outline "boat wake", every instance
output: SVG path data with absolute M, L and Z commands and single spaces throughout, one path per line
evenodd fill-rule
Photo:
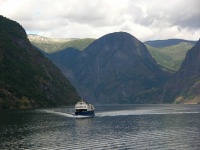
M 120 116 L 135 115 L 154 115 L 159 114 L 157 115 L 162 114 L 183 114 L 200 113 L 200 112 L 196 111 L 190 111 L 192 112 L 188 111 L 166 111 L 162 112 L 164 111 L 150 110 L 123 110 L 119 111 L 115 111 L 101 112 L 96 113 L 95 116 L 98 117 L 114 116 Z
M 67 117 L 72 118 L 90 118 L 87 116 L 76 116 L 73 114 L 60 112 L 49 110 L 39 110 L 46 113 L 50 113 L 53 114 Z
M 177 111 L 163 110 L 156 109 L 154 110 L 148 109 L 146 110 L 126 110 L 110 111 L 96 112 L 95 115 L 95 117 L 100 117 L 115 116 L 119 116 L 136 115 L 154 115 L 171 114 L 193 114 L 191 113 L 195 114 L 200 113 L 199 111 L 179 111 L 181 110 Z M 67 117 L 72 118 L 90 118 L 90 116 L 76 116 L 73 114 L 64 112 L 60 112 L 51 110 L 39 110 L 46 113 L 49 113 L 53 114 Z

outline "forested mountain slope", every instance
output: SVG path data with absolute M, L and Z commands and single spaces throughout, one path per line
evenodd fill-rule
M 35 49 L 29 41 L 23 27 L 16 22 L 8 19 L 0 15 L 0 108 L 24 108 L 43 107 L 63 105 L 71 105 L 78 101 L 79 97 L 75 89 L 71 84 L 64 76 L 57 67 L 53 64 L 39 52 Z

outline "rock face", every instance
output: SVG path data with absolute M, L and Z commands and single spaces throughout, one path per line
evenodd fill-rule
M 71 77 L 72 81 L 80 95 L 87 99 L 91 101 L 95 100 L 98 103 L 146 103 L 143 101 L 141 101 L 135 98 L 139 94 L 147 90 L 154 88 L 158 86 L 165 81 L 170 75 L 162 69 L 156 62 L 152 57 L 146 48 L 144 44 L 130 34 L 123 32 L 116 32 L 104 36 L 95 41 L 83 51 L 74 59 L 69 67 L 72 71 Z
M 187 52 L 186 57 L 181 67 L 177 73 L 167 82 L 165 84 L 163 87 L 163 102 L 168 103 L 170 103 L 174 101 L 174 98 L 176 103 L 200 103 L 200 40 L 199 40 L 194 47 Z
M 11 108 L 34 107 L 42 107 L 64 105 L 69 105 L 73 104 L 79 100 L 79 96 L 76 91 L 71 85 L 71 84 L 51 61 L 46 58 L 31 45 L 23 28 L 17 23 L 2 16 L 0 16 L 0 108 Z

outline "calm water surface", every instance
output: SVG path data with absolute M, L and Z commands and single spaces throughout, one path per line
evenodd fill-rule
M 105 106 L 96 106 L 96 116 L 93 118 L 76 118 L 70 114 L 74 111 L 71 107 L 65 108 L 46 109 L 30 110 L 8 110 L 0 111 L 0 150 L 9 149 L 32 149 L 36 150 L 41 149 L 115 149 L 137 149 L 141 150 L 145 149 L 182 150 L 200 150 L 200 105 L 120 105 L 107 105 Z

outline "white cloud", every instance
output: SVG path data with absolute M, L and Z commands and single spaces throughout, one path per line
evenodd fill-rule
M 56 1 L 42 0 L 0 0 L 0 14 L 18 22 L 24 27 L 27 32 L 31 33 L 35 33 L 51 37 L 84 38 L 89 37 L 98 38 L 108 33 L 119 31 L 125 31 L 130 33 L 138 39 L 143 41 L 153 39 L 181 38 L 183 39 L 198 40 L 200 31 L 200 0 L 124 0 L 60 0 Z

